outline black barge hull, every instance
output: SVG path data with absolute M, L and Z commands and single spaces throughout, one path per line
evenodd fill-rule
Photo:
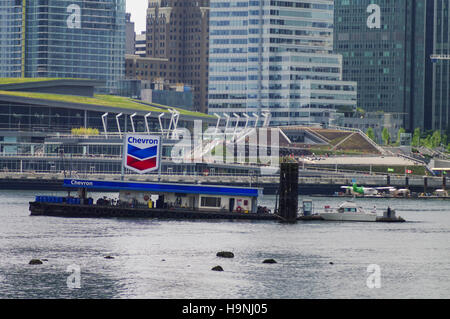
M 32 216 L 46 216 L 76 218 L 146 218 L 169 219 L 177 219 L 181 220 L 192 219 L 192 220 L 201 219 L 209 220 L 213 219 L 236 220 L 279 220 L 278 216 L 271 214 L 237 213 L 206 211 L 198 211 L 178 209 L 163 209 L 133 208 L 109 206 L 85 205 L 75 205 L 56 203 L 30 202 L 30 211 Z

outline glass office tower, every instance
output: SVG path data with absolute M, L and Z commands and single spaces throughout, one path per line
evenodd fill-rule
M 284 125 L 322 123 L 328 124 L 331 114 L 339 108 L 356 108 L 356 84 L 352 82 L 342 82 L 342 56 L 331 53 L 333 48 L 333 0 L 271 1 L 267 0 L 237 1 L 212 0 L 210 6 L 210 44 L 209 97 L 208 110 L 210 114 L 227 114 L 231 116 L 235 113 L 240 116 L 244 114 L 260 114 L 265 111 L 269 111 L 271 115 L 271 125 Z
M 380 111 L 398 113 L 403 113 L 405 129 L 412 129 L 416 127 L 430 128 L 431 124 L 432 86 L 432 66 L 430 58 L 433 48 L 433 13 L 434 0 L 335 0 L 335 8 L 334 21 L 335 28 L 334 39 L 334 51 L 343 55 L 344 62 L 343 69 L 343 79 L 349 81 L 356 81 L 358 85 L 358 106 L 369 112 Z
M 2 75 L 13 76 L 63 78 L 79 78 L 106 81 L 105 93 L 115 93 L 119 81 L 124 75 L 125 53 L 125 0 L 82 1 L 78 0 L 21 0 L 7 1 L 1 0 L 0 5 L 0 13 L 2 17 L 0 21 L 1 40 L 3 45 L 5 39 L 10 45 L 1 47 L 0 51 L 2 56 Z M 8 67 L 8 63 L 4 63 L 3 56 L 7 56 L 11 63 L 12 73 L 6 75 L 3 69 Z M 17 73 L 18 61 L 20 59 L 21 74 Z M 2 19 L 5 13 L 7 20 Z
M 24 4 L 21 0 L 0 0 L 0 77 L 22 77 L 24 69 L 22 61 L 23 57 L 24 33 L 25 29 L 23 25 L 25 9 Z
M 434 22 L 434 53 L 442 58 L 434 60 L 433 67 L 433 99 L 432 116 L 432 129 L 445 131 L 450 135 L 450 49 L 450 26 L 449 5 L 449 1 L 441 0 L 432 0 L 435 5 L 434 11 L 436 15 Z

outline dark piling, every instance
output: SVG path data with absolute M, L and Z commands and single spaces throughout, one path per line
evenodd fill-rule
M 298 213 L 298 187 L 299 163 L 281 163 L 280 168 L 280 174 L 279 197 L 279 209 L 278 214 L 281 218 L 284 221 L 293 223 L 297 221 Z

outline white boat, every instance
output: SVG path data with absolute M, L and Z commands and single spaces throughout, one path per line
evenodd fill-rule
M 325 212 L 319 214 L 324 220 L 329 221 L 353 221 L 370 222 L 374 222 L 377 220 L 377 216 L 376 212 L 367 212 L 362 209 L 363 208 L 358 206 L 353 202 L 348 201 L 340 204 L 338 208 L 334 210 L 328 207 L 325 208 Z

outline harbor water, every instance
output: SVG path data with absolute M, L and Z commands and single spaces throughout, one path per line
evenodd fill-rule
M 56 192 L 4 191 L 0 192 L 0 298 L 224 298 L 270 298 L 450 298 L 450 201 L 437 200 L 373 199 L 356 199 L 357 203 L 369 211 L 376 205 L 379 214 L 389 206 L 396 209 L 398 215 L 406 219 L 406 223 L 301 222 L 292 225 L 275 222 L 225 221 L 187 221 L 131 219 L 77 219 L 29 216 L 28 202 L 33 201 L 36 195 L 64 195 Z M 317 209 L 327 205 L 335 206 L 342 201 L 337 198 L 312 198 Z M 261 205 L 274 209 L 275 196 L 266 196 L 259 200 Z M 236 257 L 230 259 L 216 258 L 217 251 L 232 251 Z M 42 265 L 28 265 L 33 258 L 44 260 Z M 74 275 L 80 280 L 77 287 L 69 286 Z M 261 262 L 269 258 L 275 259 L 277 264 L 265 264 Z M 224 272 L 210 271 L 216 265 L 222 265 Z M 372 281 L 374 274 L 373 269 L 378 269 L 376 281 Z

